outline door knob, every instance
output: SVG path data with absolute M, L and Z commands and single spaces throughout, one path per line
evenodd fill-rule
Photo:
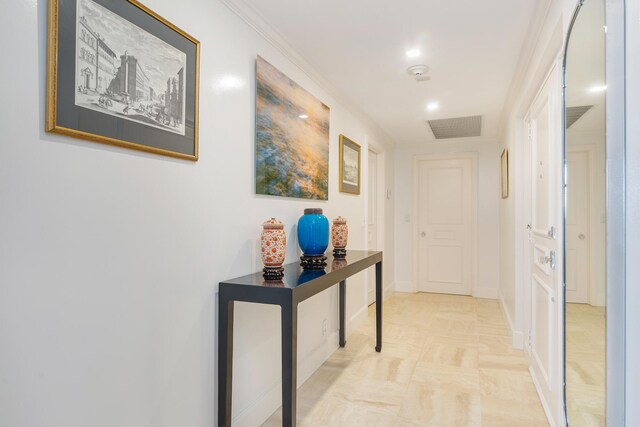
M 424 232 L 421 232 L 421 237 L 426 237 L 426 232 L 422 231 Z
M 578 237 L 580 240 L 584 240 L 586 236 L 585 235 L 581 233 L 581 235 L 580 233 Z
M 556 266 L 556 255 L 555 251 L 550 251 L 549 255 L 548 257 L 544 255 L 540 256 L 539 258 L 539 262 L 541 265 L 548 264 L 552 270 L 555 270 Z

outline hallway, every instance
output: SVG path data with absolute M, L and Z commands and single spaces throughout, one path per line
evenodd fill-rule
M 383 353 L 373 352 L 375 312 L 371 305 L 367 322 L 350 336 L 344 349 L 338 349 L 298 391 L 298 420 L 300 426 L 364 426 L 397 427 L 438 426 L 542 427 L 548 424 L 528 370 L 528 363 L 522 351 L 513 349 L 498 301 L 462 296 L 420 293 L 396 293 L 384 303 Z M 278 410 L 263 426 L 267 427 L 282 425 Z
M 365 0 L 306 2 L 286 0 L 6 0 L 1 27 L 4 57 L 16 59 L 0 73 L 5 84 L 0 146 L 0 427 L 340 427 L 640 427 L 640 262 L 640 120 L 640 10 L 640 0 Z M 373 299 L 384 307 L 376 313 Z

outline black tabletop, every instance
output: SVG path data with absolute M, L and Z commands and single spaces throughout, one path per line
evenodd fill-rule
M 347 250 L 346 258 L 334 258 L 330 251 L 327 251 L 327 267 L 322 270 L 303 270 L 299 262 L 295 262 L 284 265 L 284 277 L 279 281 L 266 281 L 263 277 L 262 272 L 252 274 L 220 282 L 222 284 L 228 285 L 251 286 L 275 288 L 285 288 L 292 289 L 297 288 L 306 283 L 318 278 L 331 279 L 333 275 L 339 280 L 349 270 L 357 269 L 364 265 L 370 265 L 382 260 L 382 252 L 375 251 Z

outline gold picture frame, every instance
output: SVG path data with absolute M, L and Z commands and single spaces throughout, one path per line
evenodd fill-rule
M 136 0 L 124 0 L 106 5 L 103 0 L 49 0 L 48 15 L 45 131 L 72 137 L 183 159 L 197 161 L 199 138 L 199 94 L 200 42 Z M 107 32 L 92 31 L 91 24 L 101 25 L 88 14 L 80 15 L 82 8 L 94 8 L 121 25 L 119 29 L 133 28 L 148 36 L 155 46 L 162 46 L 165 50 L 153 57 L 147 53 L 147 57 L 168 62 L 166 53 L 184 56 L 184 68 L 160 68 L 155 61 L 152 70 L 160 69 L 153 83 L 166 78 L 166 86 L 151 88 L 150 72 L 140 60 L 123 48 L 121 32 L 117 38 Z M 78 69 L 85 64 L 94 65 L 81 70 L 87 74 L 87 84 L 78 86 Z M 110 38 L 119 42 L 118 49 L 109 47 Z M 131 43 L 132 50 L 142 53 L 145 49 Z M 124 87 L 124 91 L 114 91 L 113 87 Z M 118 53 L 121 63 L 116 72 Z M 126 67 L 126 77 L 119 78 L 125 73 L 119 71 Z M 122 80 L 113 85 L 116 77 Z M 157 27 L 157 21 L 165 27 Z M 146 79 L 148 84 L 138 83 Z M 83 103 L 79 103 L 78 97 L 82 97 Z M 65 11 L 59 10 L 62 3 Z
M 501 178 L 501 198 L 505 199 L 509 197 L 509 156 L 508 151 L 509 150 L 505 149 L 502 151 L 501 158 L 500 174 Z
M 361 146 L 345 136 L 341 134 L 339 137 L 339 191 L 345 193 L 359 195 L 361 186 Z

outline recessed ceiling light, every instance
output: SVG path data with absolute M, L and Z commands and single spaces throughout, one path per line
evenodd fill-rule
M 600 86 L 595 86 L 590 89 L 590 92 L 595 93 L 602 92 L 606 91 L 607 87 L 606 85 L 602 85 Z
M 430 111 L 434 111 L 438 109 L 439 109 L 439 104 L 436 102 L 432 102 L 427 105 L 427 109 Z
M 408 58 L 415 58 L 420 56 L 421 54 L 420 50 L 418 49 L 411 49 L 407 51 L 406 54 Z
M 302 114 L 298 116 L 300 119 L 307 119 L 309 116 L 306 114 Z

